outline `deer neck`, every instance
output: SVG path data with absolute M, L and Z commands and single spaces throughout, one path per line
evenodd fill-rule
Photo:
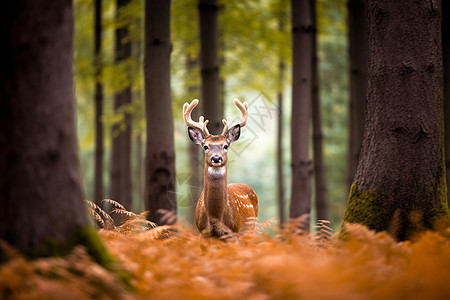
M 227 176 L 227 169 L 226 165 L 221 167 L 212 167 L 205 163 L 204 178 L 204 193 L 205 207 L 208 212 L 208 215 L 214 218 L 222 219 L 225 210 L 228 204 Z

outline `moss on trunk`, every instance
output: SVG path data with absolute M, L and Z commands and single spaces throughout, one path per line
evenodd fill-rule
M 381 200 L 377 193 L 369 190 L 361 194 L 358 190 L 356 183 L 353 183 L 350 192 L 347 207 L 344 218 L 344 222 L 351 223 L 358 223 L 366 226 L 370 229 L 378 231 L 387 230 L 389 226 L 392 215 L 384 208 Z
M 57 240 L 53 238 L 47 238 L 44 242 L 42 247 L 38 249 L 33 249 L 25 250 L 24 253 L 27 257 L 31 258 L 55 256 L 65 256 L 71 252 L 75 246 L 82 245 L 86 247 L 87 251 L 97 263 L 107 268 L 109 268 L 114 262 L 114 258 L 109 253 L 95 229 L 92 226 L 88 225 L 87 226 L 80 228 L 74 232 L 74 234 L 65 241 Z
M 359 192 L 356 183 L 352 185 L 349 196 L 347 209 L 344 218 L 344 223 L 357 223 L 368 227 L 369 229 L 377 231 L 386 231 L 399 240 L 411 239 L 416 234 L 426 230 L 441 230 L 450 226 L 450 216 L 445 195 L 446 195 L 445 177 L 440 184 L 441 195 L 443 195 L 440 202 L 433 205 L 431 202 L 420 209 L 398 208 L 394 211 L 387 209 L 383 204 L 384 202 L 376 192 L 370 190 L 363 193 Z
M 128 288 L 132 288 L 130 282 L 129 274 L 119 267 L 115 259 L 109 252 L 95 229 L 90 225 L 79 228 L 72 236 L 65 241 L 55 240 L 57 239 L 48 238 L 44 241 L 44 245 L 39 249 L 24 250 L 25 256 L 31 259 L 42 257 L 63 257 L 67 255 L 78 245 L 85 246 L 88 253 L 93 259 L 94 261 L 108 270 L 116 274 L 119 281 L 123 283 Z M 1 261 L 7 261 L 4 257 Z

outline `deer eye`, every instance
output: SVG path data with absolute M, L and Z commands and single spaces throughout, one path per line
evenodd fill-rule
M 206 151 L 210 148 L 206 145 L 204 147 L 205 152 Z
M 223 150 L 227 150 L 228 149 L 228 145 L 225 144 L 223 148 L 225 149 Z

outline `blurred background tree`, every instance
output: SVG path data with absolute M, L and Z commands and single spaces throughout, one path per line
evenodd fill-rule
M 144 68 L 146 113 L 147 127 L 146 157 L 145 161 L 146 169 L 145 192 L 145 207 L 149 211 L 148 220 L 161 225 L 174 224 L 176 220 L 175 167 L 175 155 L 173 129 L 173 117 L 171 101 L 170 72 L 170 54 L 171 50 L 170 27 L 170 1 L 147 0 L 145 4 L 145 61 Z

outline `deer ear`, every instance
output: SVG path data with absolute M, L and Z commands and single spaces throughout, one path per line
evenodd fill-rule
M 227 133 L 226 137 L 229 144 L 230 144 L 238 140 L 240 136 L 240 124 L 236 124 L 238 125 L 233 126 Z
M 204 141 L 203 134 L 202 136 L 202 131 L 196 128 L 192 127 L 188 127 L 188 134 L 191 140 L 196 144 L 197 144 L 201 145 Z

